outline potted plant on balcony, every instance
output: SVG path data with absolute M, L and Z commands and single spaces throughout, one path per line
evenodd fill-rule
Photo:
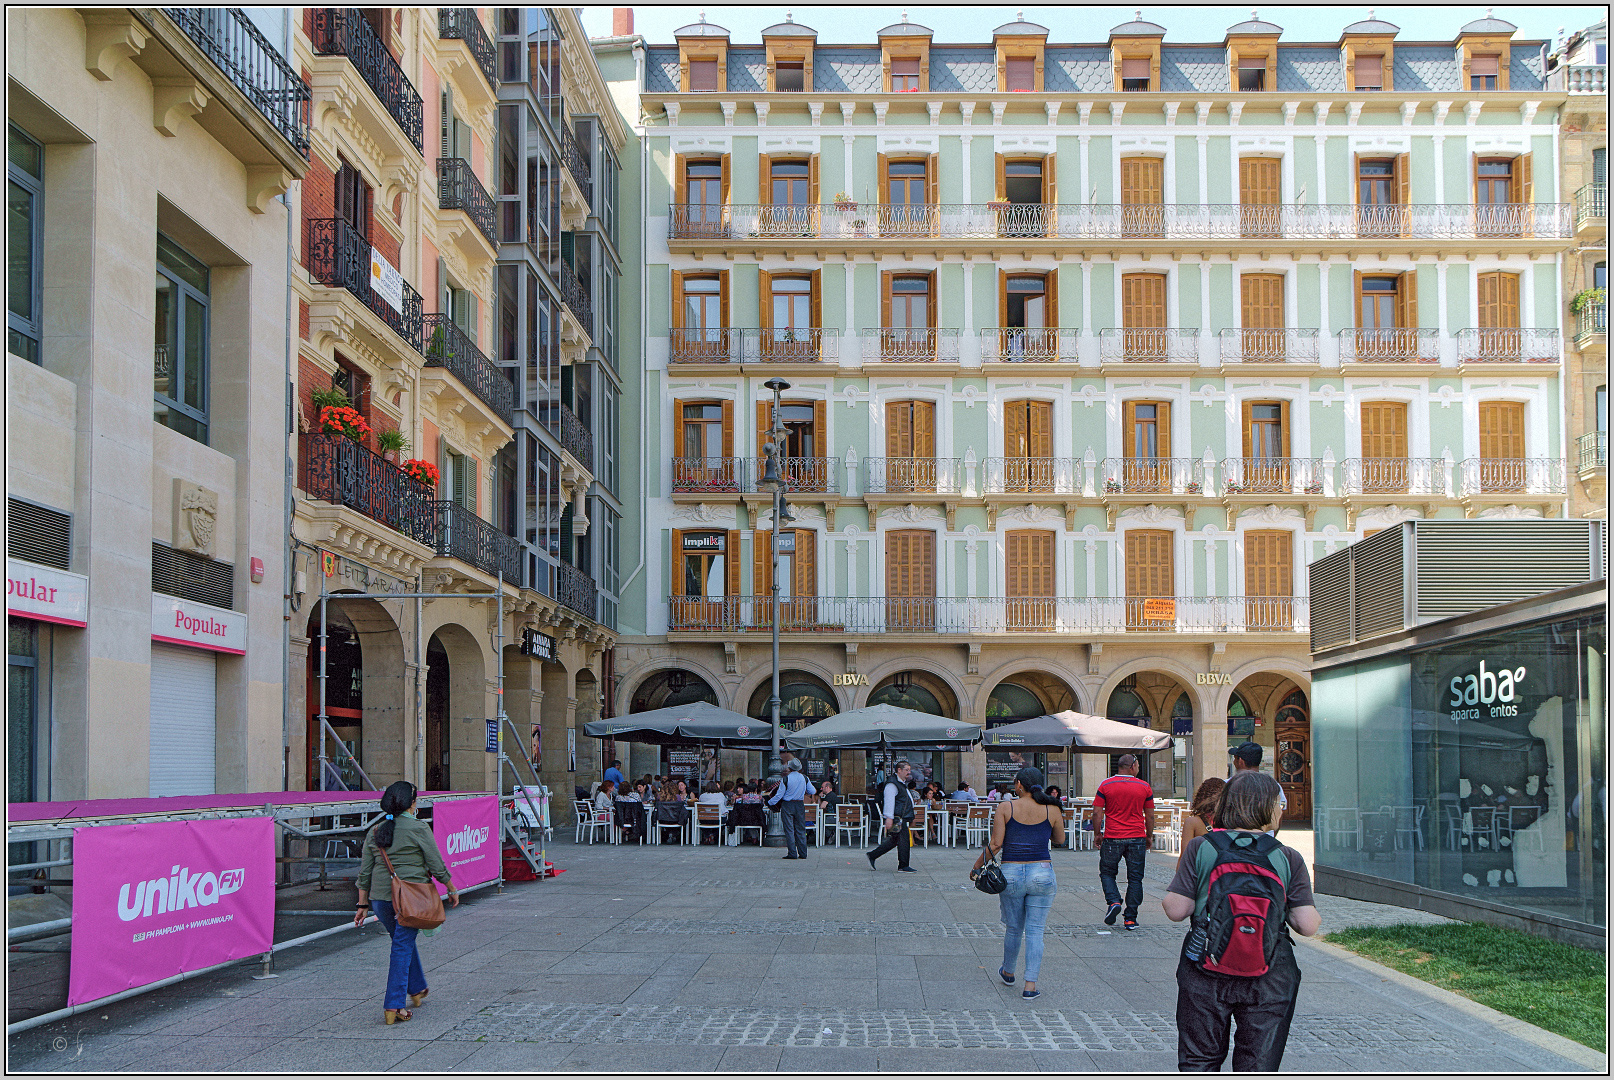
M 1185 489 L 1185 494 L 1197 495 L 1202 493 L 1202 483 L 1199 481 L 1191 481 L 1186 484 Z
M 1106 479 L 1104 485 L 1104 493 L 1107 495 L 1113 495 L 1122 493 L 1122 485 L 1118 480 L 1112 479 Z
M 415 481 L 432 489 L 436 488 L 440 479 L 440 474 L 438 468 L 430 462 L 422 459 L 409 459 L 402 464 L 401 470 Z
M 844 191 L 840 191 L 834 197 L 833 204 L 838 211 L 855 211 L 859 204 L 854 200 L 850 199 Z
M 410 442 L 398 428 L 392 428 L 381 431 L 377 437 L 377 446 L 385 460 L 394 463 L 411 449 Z
M 1569 304 L 1571 313 L 1579 315 L 1583 310 L 1592 309 L 1606 304 L 1606 287 L 1595 287 L 1581 290 L 1572 297 Z
M 319 410 L 318 421 L 321 432 L 341 435 L 356 443 L 362 444 L 371 433 L 371 428 L 368 422 L 357 410 L 345 405 L 326 405 Z

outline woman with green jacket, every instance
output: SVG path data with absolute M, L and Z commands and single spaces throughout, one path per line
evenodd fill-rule
M 412 1011 L 404 1005 L 417 1006 L 429 995 L 416 942 L 418 929 L 400 925 L 394 915 L 387 859 L 400 881 L 426 883 L 434 879 L 449 887 L 448 896 L 454 906 L 460 902 L 430 826 L 417 819 L 415 786 L 402 780 L 389 785 L 379 802 L 384 817 L 366 836 L 358 880 L 358 907 L 354 925 L 360 925 L 371 910 L 391 936 L 392 943 L 384 1003 L 384 1020 L 387 1025 L 412 1019 Z

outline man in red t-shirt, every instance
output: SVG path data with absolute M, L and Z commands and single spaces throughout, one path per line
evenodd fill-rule
M 1108 907 L 1104 922 L 1112 926 L 1118 915 L 1123 915 L 1123 906 L 1117 884 L 1117 874 L 1122 857 L 1126 859 L 1128 880 L 1123 924 L 1128 931 L 1137 929 L 1137 913 L 1143 898 L 1144 858 L 1154 836 L 1153 817 L 1154 799 L 1151 785 L 1138 777 L 1138 760 L 1133 754 L 1120 756 L 1116 774 L 1101 783 L 1094 797 L 1094 833 L 1100 844 L 1100 879 Z

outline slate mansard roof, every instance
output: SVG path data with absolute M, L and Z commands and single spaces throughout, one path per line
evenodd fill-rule
M 1113 69 L 1109 45 L 1048 45 L 1044 55 L 1044 88 L 1049 93 L 1107 93 L 1113 90 Z M 1161 52 L 1161 93 L 1228 93 L 1228 55 L 1223 45 L 1163 45 Z M 1336 93 L 1348 91 L 1340 49 L 1333 45 L 1278 45 L 1275 92 Z M 997 93 L 996 54 L 993 45 L 931 45 L 929 90 L 938 93 Z M 817 46 L 813 66 L 813 93 L 879 93 L 882 89 L 881 52 L 877 46 Z M 1405 44 L 1394 47 L 1393 85 L 1398 92 L 1460 92 L 1464 86 L 1456 48 L 1449 44 Z M 766 51 L 756 46 L 728 48 L 728 93 L 749 94 L 766 92 Z M 652 93 L 678 92 L 678 47 L 657 44 L 646 50 L 646 91 Z M 1510 89 L 1517 91 L 1538 90 L 1544 87 L 1542 56 L 1531 43 L 1517 43 L 1510 53 Z

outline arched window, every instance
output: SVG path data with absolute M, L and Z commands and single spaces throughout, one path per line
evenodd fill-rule
M 1177 699 L 1172 709 L 1171 716 L 1174 721 L 1183 720 L 1192 721 L 1194 716 L 1192 699 L 1190 694 L 1185 691 Z
M 800 671 L 785 671 L 781 673 L 780 698 L 780 712 L 781 724 L 794 730 L 834 715 L 839 712 L 834 697 L 816 678 Z M 765 680 L 753 693 L 749 702 L 748 714 L 764 722 L 770 721 L 769 702 L 772 688 L 771 681 Z
M 1046 711 L 1040 698 L 1031 690 L 1012 682 L 999 683 L 990 695 L 986 716 L 990 726 L 994 726 L 993 721 L 1006 723 L 1034 718 L 1043 715 Z
M 892 683 L 873 691 L 868 700 L 868 706 L 887 704 L 940 716 L 947 715 L 940 702 L 931 692 L 919 686 L 911 684 L 901 691 Z
M 1149 715 L 1146 707 L 1139 695 L 1130 687 L 1123 685 L 1112 692 L 1107 709 L 1108 718 L 1143 726 L 1148 726 Z

